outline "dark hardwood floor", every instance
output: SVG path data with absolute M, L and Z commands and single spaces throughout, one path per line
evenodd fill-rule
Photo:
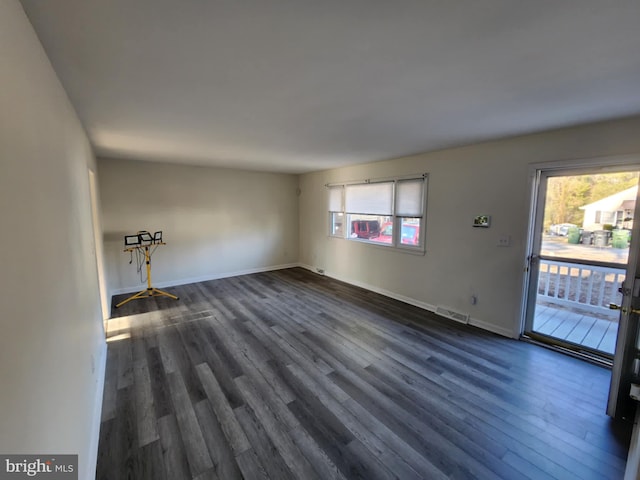
M 177 301 L 162 297 L 134 301 L 114 311 L 108 326 L 108 354 L 97 475 L 100 479 L 349 479 L 509 479 L 530 478 L 585 479 L 622 478 L 632 425 L 614 422 L 604 414 L 610 371 L 533 345 L 503 338 L 440 318 L 425 311 L 299 268 L 193 284 L 167 289 L 181 298 Z

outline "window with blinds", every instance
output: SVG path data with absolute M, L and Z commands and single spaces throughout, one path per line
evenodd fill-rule
M 347 185 L 345 188 L 345 209 L 346 213 L 359 214 L 392 215 L 393 209 L 393 182 L 382 182 L 378 183 Z
M 329 202 L 330 224 L 330 236 L 341 237 L 345 237 L 344 220 L 344 186 L 341 185 L 329 187 Z
M 328 205 L 330 224 L 329 234 L 332 236 L 392 247 L 424 252 L 424 244 L 426 193 L 426 175 L 413 178 L 392 179 L 328 186 Z

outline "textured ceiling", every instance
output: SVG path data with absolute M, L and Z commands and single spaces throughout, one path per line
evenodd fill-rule
M 82 121 L 98 155 L 114 157 L 298 173 L 384 159 L 492 139 L 640 113 L 640 1 L 598 0 L 415 0 L 212 1 L 202 0 L 21 0 L 27 14 Z

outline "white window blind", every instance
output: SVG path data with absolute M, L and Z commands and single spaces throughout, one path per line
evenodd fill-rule
M 346 185 L 345 190 L 345 211 L 349 213 L 387 215 L 391 215 L 393 206 L 393 182 L 382 182 L 380 183 Z
M 344 186 L 335 186 L 329 188 L 329 211 L 334 212 L 339 212 L 343 211 L 343 194 Z
M 396 216 L 409 217 L 421 217 L 423 214 L 423 197 L 424 179 L 411 179 L 409 180 L 399 180 L 396 185 L 396 205 L 395 212 Z

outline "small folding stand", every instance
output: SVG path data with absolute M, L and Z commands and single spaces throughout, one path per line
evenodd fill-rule
M 141 231 L 134 235 L 126 235 L 124 238 L 125 247 L 124 252 L 128 252 L 132 255 L 136 251 L 136 258 L 141 258 L 142 253 L 146 264 L 147 284 L 147 288 L 133 295 L 119 303 L 114 307 L 118 308 L 132 300 L 157 296 L 165 296 L 176 300 L 180 299 L 178 297 L 169 293 L 156 288 L 152 286 L 151 273 L 151 256 L 155 250 L 159 245 L 167 245 L 162 240 L 162 231 L 155 232 L 153 236 L 147 231 Z M 138 268 L 141 269 L 140 263 Z M 149 249 L 153 246 L 153 250 Z

